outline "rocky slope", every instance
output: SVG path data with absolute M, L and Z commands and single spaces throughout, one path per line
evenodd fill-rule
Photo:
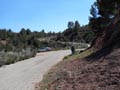
M 40 85 L 40 90 L 120 90 L 120 22 L 119 18 L 115 18 L 108 26 L 106 26 L 105 30 L 102 31 L 94 41 L 91 48 L 93 48 L 95 49 L 94 53 L 93 53 L 85 58 L 81 59 L 81 58 L 77 60 L 73 60 L 67 63 L 63 63 L 61 67 L 54 68 L 51 70 L 55 72 L 54 73 L 50 73 L 48 74 Z M 44 80 L 48 80 L 47 83 L 48 84 L 45 84 Z
M 65 64 L 63 64 L 63 67 L 58 70 L 54 71 L 57 73 L 54 73 L 51 77 L 51 74 L 49 78 L 53 79 L 52 80 L 48 85 L 47 83 L 48 87 L 47 85 L 48 90 L 120 90 L 120 49 L 117 49 L 113 51 L 113 52 L 106 56 L 96 60 L 97 61 L 89 60 L 91 61 L 84 60 L 80 60 L 70 61 L 69 63 Z M 46 88 L 42 89 L 45 90 L 45 89 Z M 41 88 L 40 90 L 42 90 Z

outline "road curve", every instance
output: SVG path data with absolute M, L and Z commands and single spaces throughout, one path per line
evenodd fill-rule
M 26 60 L 18 62 L 14 64 L 8 65 L 5 66 L 0 68 L 0 90 L 34 90 L 35 84 L 39 82 L 41 80 L 42 80 L 43 75 L 54 65 L 62 60 L 63 57 L 70 54 L 70 50 L 59 50 L 61 51 L 56 51 L 41 53 L 37 54 L 37 56 L 33 58 Z

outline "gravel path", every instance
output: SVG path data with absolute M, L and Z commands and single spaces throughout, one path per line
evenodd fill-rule
M 14 64 L 8 65 L 5 66 L 0 68 L 0 90 L 34 90 L 35 84 L 39 82 L 41 80 L 42 80 L 43 75 L 54 65 L 62 60 L 63 57 L 69 54 L 70 54 L 70 50 L 59 50 L 61 51 L 56 51 L 41 53 L 37 54 L 37 56 L 33 58 L 26 60 L 18 62 Z

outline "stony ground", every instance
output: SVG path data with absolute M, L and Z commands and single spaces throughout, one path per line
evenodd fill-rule
M 38 89 L 41 90 L 120 90 L 120 49 L 116 49 L 107 55 L 96 60 L 89 59 L 87 60 L 85 59 L 73 60 L 67 63 L 62 63 L 62 67 L 60 67 L 58 66 L 51 69 L 52 73 L 50 71 L 47 76 L 45 76 L 43 81 L 44 82 L 40 83 L 41 88 Z M 46 80 L 48 81 L 45 81 Z

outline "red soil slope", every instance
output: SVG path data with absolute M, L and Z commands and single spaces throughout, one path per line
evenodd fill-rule
M 120 90 L 120 20 L 119 18 L 115 18 L 112 23 L 107 26 L 103 32 L 101 32 L 93 43 L 91 47 L 96 49 L 96 51 L 94 53 L 87 57 L 83 59 L 75 60 L 71 61 L 66 64 L 62 64 L 64 65 L 58 70 L 54 72 L 56 73 L 52 76 L 50 76 L 54 78 L 53 79 L 47 86 L 48 90 Z

